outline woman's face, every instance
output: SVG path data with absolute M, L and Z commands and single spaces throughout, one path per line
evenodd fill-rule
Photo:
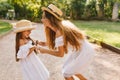
M 45 13 L 46 12 L 43 12 L 42 19 L 41 20 L 45 27 L 49 27 L 50 29 L 51 26 L 50 21 L 46 18 Z
M 24 38 L 28 38 L 31 32 L 31 30 L 26 30 L 28 31 L 23 31 L 22 34 L 23 39 Z

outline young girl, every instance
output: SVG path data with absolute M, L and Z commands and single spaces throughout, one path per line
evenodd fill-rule
M 82 74 L 83 71 L 87 68 L 89 63 L 90 63 L 92 58 L 93 58 L 94 52 L 94 50 L 91 44 L 86 40 L 84 36 L 78 28 L 70 22 L 68 21 L 63 21 L 61 17 L 62 15 L 62 11 L 52 4 L 51 4 L 46 8 L 44 7 L 42 8 L 43 12 L 42 21 L 45 27 L 45 28 L 47 43 L 43 42 L 39 42 L 40 45 L 46 44 L 51 49 L 45 49 L 40 47 L 39 49 L 41 53 L 45 53 L 59 57 L 63 57 L 65 52 L 69 54 L 68 57 L 65 62 L 63 68 L 63 74 L 66 80 L 74 80 L 73 75 L 77 76 L 80 80 L 86 80 L 86 79 Z
M 16 61 L 19 61 L 21 65 L 24 78 L 24 80 L 48 80 L 49 76 L 49 72 L 48 71 L 44 65 L 40 60 L 36 54 L 36 47 L 34 42 L 29 36 L 31 32 L 31 30 L 35 28 L 30 21 L 26 20 L 20 20 L 20 21 L 16 23 L 14 31 L 16 32 Z

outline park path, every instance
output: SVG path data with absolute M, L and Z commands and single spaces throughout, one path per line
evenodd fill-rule
M 102 49 L 101 47 L 94 45 L 97 48 L 94 60 L 93 61 L 89 67 L 84 74 L 88 79 L 89 80 L 120 80 L 120 55 L 110 51 L 106 49 Z M 15 62 L 14 55 L 15 55 L 15 51 L 14 47 L 15 43 L 15 34 L 12 32 L 8 33 L 10 34 L 5 35 L 5 36 L 0 38 L 0 80 L 22 80 L 22 75 L 20 65 L 19 63 Z M 67 55 L 64 56 L 66 57 L 60 58 L 45 54 L 46 55 L 38 54 L 39 57 L 43 62 L 48 69 L 50 73 L 50 80 L 64 80 L 61 72 L 62 66 Z M 36 29 L 32 31 L 31 37 L 34 39 L 44 41 L 45 39 L 44 28 L 42 24 L 39 24 L 37 23 L 33 25 L 36 25 L 37 27 Z M 13 23 L 16 21 L 8 21 L 7 22 Z

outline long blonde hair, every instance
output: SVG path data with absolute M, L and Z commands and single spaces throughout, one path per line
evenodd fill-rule
M 56 18 L 51 14 L 49 12 L 45 11 L 45 16 L 48 20 L 49 19 L 50 22 L 52 26 L 53 27 L 57 28 L 62 33 L 64 40 L 64 49 L 67 54 L 68 50 L 68 42 L 71 46 L 72 44 L 73 49 L 77 50 L 76 51 L 80 50 L 81 45 L 80 40 L 83 40 L 84 38 L 84 37 L 80 30 L 76 27 L 74 26 L 76 25 L 74 25 L 68 21 L 61 21 Z M 45 29 L 47 42 L 50 49 L 55 49 L 55 37 L 56 33 L 52 30 L 50 28 L 46 27 Z

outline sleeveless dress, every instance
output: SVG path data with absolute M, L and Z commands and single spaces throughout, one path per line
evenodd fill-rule
M 82 45 L 81 44 L 81 49 L 78 51 L 73 50 L 73 48 L 69 46 L 67 59 L 66 59 L 64 64 L 63 67 L 62 72 L 64 77 L 70 77 L 76 74 L 82 74 L 85 70 L 88 66 L 89 68 L 89 65 L 91 62 L 94 56 L 95 52 L 95 51 L 92 45 L 91 46 L 91 42 L 90 44 L 86 39 L 82 41 L 80 41 Z M 63 36 L 61 36 L 55 39 L 55 47 L 63 46 L 64 44 L 63 40 Z
M 20 46 L 19 50 L 17 54 L 17 58 L 21 59 L 18 61 L 20 62 L 23 74 L 23 76 L 24 80 L 48 80 L 49 76 L 49 72 L 48 71 L 44 65 L 40 60 L 38 56 L 37 56 L 33 50 L 32 54 L 31 52 L 29 56 L 27 56 L 29 52 L 29 50 L 32 46 L 33 48 L 32 41 L 29 41 L 27 44 Z

